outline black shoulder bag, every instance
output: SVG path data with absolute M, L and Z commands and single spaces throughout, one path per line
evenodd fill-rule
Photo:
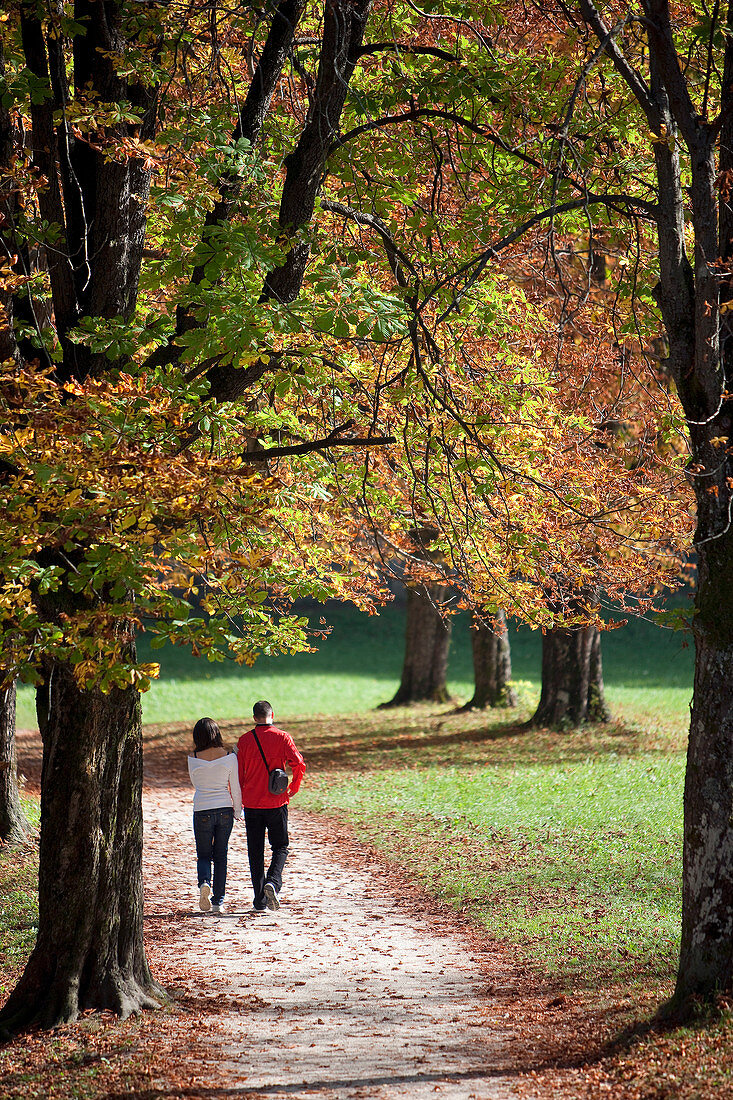
M 269 766 L 255 729 L 251 730 L 268 773 L 268 792 L 275 795 L 281 794 L 288 788 L 289 780 L 287 773 L 281 769 L 277 768 L 271 770 Z

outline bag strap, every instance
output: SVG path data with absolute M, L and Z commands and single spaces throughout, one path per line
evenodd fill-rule
M 253 729 L 252 732 L 258 747 L 259 751 L 264 763 L 269 777 L 270 771 L 269 766 L 260 742 L 255 729 Z

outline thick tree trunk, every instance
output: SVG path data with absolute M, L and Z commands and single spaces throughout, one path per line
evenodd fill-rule
M 21 979 L 0 1014 L 0 1033 L 10 1034 L 31 1024 L 52 1026 L 75 1019 L 84 1009 L 109 1009 L 124 1017 L 145 1007 L 154 1007 L 162 991 L 151 978 L 143 947 L 142 932 L 143 900 L 141 866 L 142 848 L 142 750 L 139 694 L 133 688 L 106 693 L 79 690 L 70 667 L 56 664 L 49 668 L 45 684 L 39 689 L 38 714 L 43 743 L 38 940 Z
M 434 585 L 427 588 L 423 586 L 409 588 L 407 602 L 406 642 L 401 684 L 396 694 L 386 706 L 396 706 L 421 701 L 447 702 L 450 698 L 447 687 L 447 666 L 451 632 L 451 621 L 443 619 L 438 609 L 445 595 L 445 587 Z
M 491 625 L 478 618 L 474 618 L 471 634 L 475 688 L 473 698 L 466 704 L 464 709 L 483 709 L 487 707 L 513 707 L 517 705 L 517 694 L 510 684 L 512 674 L 511 665 L 511 654 L 505 613 L 499 610 L 492 617 Z
M 711 409 L 689 413 L 691 442 L 701 460 L 697 491 L 698 515 L 698 583 L 694 621 L 696 657 L 693 701 L 685 783 L 682 924 L 680 959 L 673 1005 L 689 1006 L 692 998 L 708 998 L 733 988 L 733 594 L 730 583 L 733 553 L 730 517 L 730 458 L 724 463 L 720 447 L 710 448 L 705 435 L 731 438 L 730 402 L 724 400 L 733 380 L 733 330 L 730 311 L 720 317 L 720 357 L 725 377 L 721 380 L 714 369 L 709 372 L 723 391 L 721 397 L 714 395 Z M 695 187 L 696 208 L 713 211 L 719 195 L 719 244 L 715 251 L 722 259 L 721 269 L 729 272 L 733 249 L 733 200 L 729 187 L 709 184 L 715 162 L 712 152 L 708 153 L 708 167 Z M 718 167 L 719 179 L 729 180 L 733 164 L 733 118 L 730 111 L 733 86 L 733 41 L 727 37 L 721 89 L 721 126 Z M 721 303 L 733 300 L 733 280 L 729 277 L 717 279 Z M 701 307 L 700 318 L 719 320 L 716 309 Z M 726 19 L 728 31 L 733 30 L 733 5 L 729 4 Z
M 0 690 L 0 840 L 10 842 L 22 841 L 27 836 L 28 826 L 20 803 L 17 779 L 17 764 L 15 742 L 16 694 L 15 684 L 4 690 Z
M 733 564 L 733 535 L 729 534 L 700 548 L 698 561 L 699 584 L 694 625 L 696 640 L 696 667 L 684 796 L 684 856 L 681 952 L 674 1002 L 683 1003 L 694 997 L 709 998 L 717 992 L 733 989 L 733 593 L 729 581 Z
M 576 727 L 588 722 L 604 722 L 609 720 L 610 712 L 605 701 L 601 656 L 600 631 L 594 626 L 576 628 L 561 628 L 545 631 L 542 641 L 542 689 L 538 707 L 531 721 L 532 725 L 560 728 Z

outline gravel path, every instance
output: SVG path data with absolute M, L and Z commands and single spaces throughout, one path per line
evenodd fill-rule
M 370 868 L 368 854 L 349 843 L 340 850 L 327 824 L 290 809 L 291 846 L 279 913 L 251 914 L 244 828 L 236 824 L 230 845 L 227 914 L 219 918 L 198 913 L 189 790 L 156 784 L 149 771 L 145 802 L 146 844 L 146 932 L 157 976 L 182 994 L 199 1019 L 195 1041 L 207 1051 L 199 1084 L 207 1098 L 252 1097 L 372 1098 L 379 1100 L 444 1096 L 453 1100 L 501 1100 L 515 1094 L 500 1072 L 502 1037 L 488 1018 L 492 1008 L 485 969 L 490 960 L 478 956 L 462 934 L 441 928 L 435 918 L 414 909 L 415 891 L 404 893 L 376 862 Z

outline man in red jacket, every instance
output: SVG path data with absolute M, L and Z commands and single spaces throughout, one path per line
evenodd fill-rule
M 282 882 L 282 873 L 288 854 L 288 830 L 287 826 L 289 798 L 299 790 L 306 767 L 303 759 L 289 734 L 273 725 L 273 709 L 270 703 L 263 700 L 255 703 L 253 709 L 255 728 L 242 735 L 238 742 L 238 767 L 247 837 L 249 863 L 254 893 L 253 905 L 254 911 L 277 910 Z M 292 772 L 292 779 L 286 790 L 278 794 L 271 794 L 269 788 L 269 772 L 275 769 L 284 769 L 287 765 Z M 272 852 L 272 858 L 266 875 L 264 869 L 264 849 L 266 832 Z

